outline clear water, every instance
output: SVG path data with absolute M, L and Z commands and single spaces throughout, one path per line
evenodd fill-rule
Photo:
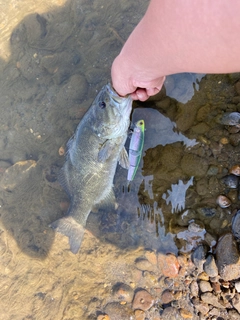
M 239 152 L 238 133 L 223 126 L 215 120 L 224 112 L 240 111 L 240 99 L 233 87 L 240 75 L 204 75 L 185 74 L 168 77 L 165 89 L 157 96 L 145 103 L 135 102 L 132 122 L 144 118 L 146 126 L 143 158 L 135 179 L 128 190 L 126 183 L 126 170 L 118 168 L 115 179 L 115 191 L 119 205 L 117 212 L 92 213 L 89 217 L 84 240 L 79 254 L 74 255 L 70 252 L 67 239 L 51 230 L 47 225 L 64 214 L 68 205 L 68 198 L 56 181 L 57 172 L 64 162 L 64 157 L 59 154 L 99 90 L 110 78 L 111 63 L 120 50 L 124 42 L 145 11 L 147 3 L 143 1 L 48 1 L 21 1 L 11 0 L 7 2 L 0 1 L 0 106 L 1 110 L 0 127 L 0 144 L 1 148 L 0 165 L 0 284 L 0 319 L 95 319 L 97 310 L 108 301 L 113 283 L 120 282 L 130 283 L 135 259 L 147 248 L 165 252 L 187 251 L 194 247 L 197 242 L 194 232 L 198 233 L 200 241 L 207 234 L 210 245 L 221 234 L 230 229 L 232 214 L 239 204 L 236 195 L 231 208 L 221 209 L 216 204 L 217 194 L 230 192 L 220 182 L 221 177 L 226 174 L 232 165 L 239 163 Z

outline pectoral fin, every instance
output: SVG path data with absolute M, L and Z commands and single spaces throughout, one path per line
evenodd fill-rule
M 129 161 L 128 155 L 126 150 L 124 146 L 123 149 L 121 151 L 119 158 L 119 163 L 124 169 L 128 169 L 130 164 Z
M 101 147 L 98 154 L 98 161 L 101 162 L 105 162 L 109 157 L 113 148 L 113 144 L 112 144 L 111 140 L 106 140 L 104 144 Z

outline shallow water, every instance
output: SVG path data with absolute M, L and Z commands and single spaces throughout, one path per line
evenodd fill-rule
M 144 118 L 146 125 L 145 140 L 142 163 L 129 190 L 126 185 L 126 170 L 118 168 L 115 179 L 115 190 L 119 206 L 117 212 L 92 213 L 89 217 L 84 240 L 79 254 L 74 255 L 70 252 L 67 239 L 48 228 L 49 223 L 62 216 L 68 207 L 68 197 L 56 182 L 57 172 L 64 162 L 64 157 L 59 152 L 73 133 L 82 116 L 91 103 L 97 92 L 110 78 L 111 63 L 130 33 L 141 17 L 146 7 L 145 1 L 53 1 L 11 1 L 7 3 L 0 1 L 0 71 L 0 106 L 1 110 L 0 129 L 1 156 L 0 161 L 0 251 L 0 301 L 1 319 L 96 319 L 97 312 L 110 300 L 112 287 L 117 282 L 133 283 L 134 262 L 147 248 L 165 252 L 187 251 L 194 247 L 197 241 L 189 236 L 189 221 L 193 220 L 201 226 L 199 234 L 208 234 L 209 243 L 230 228 L 232 213 L 239 205 L 236 195 L 231 208 L 221 209 L 216 204 L 217 194 L 230 192 L 220 182 L 221 177 L 226 174 L 232 165 L 239 163 L 239 142 L 238 132 L 233 132 L 216 121 L 217 116 L 230 111 L 240 111 L 240 98 L 234 87 L 240 75 L 182 75 L 167 77 L 166 89 L 146 103 L 135 102 L 132 122 Z

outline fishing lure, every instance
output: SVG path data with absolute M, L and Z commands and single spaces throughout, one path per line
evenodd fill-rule
M 144 135 L 145 125 L 144 120 L 139 120 L 135 125 L 132 135 L 129 148 L 129 161 L 130 165 L 129 166 L 127 179 L 129 183 L 131 181 L 134 179 L 136 173 L 141 159 L 144 141 Z

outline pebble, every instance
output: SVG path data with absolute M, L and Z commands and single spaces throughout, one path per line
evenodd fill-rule
M 232 304 L 236 310 L 240 313 L 240 294 L 238 293 L 233 297 L 232 302 Z
M 178 275 L 180 267 L 179 263 L 175 255 L 171 254 L 166 254 L 158 253 L 158 264 L 160 271 L 163 275 L 167 277 L 174 278 Z
M 193 317 L 191 312 L 183 308 L 181 308 L 180 311 L 180 315 L 185 319 L 192 319 L 192 317 Z
M 210 292 L 206 292 L 201 295 L 201 300 L 206 303 L 209 304 L 213 305 L 214 307 L 221 308 L 225 308 L 224 306 L 219 303 L 217 296 L 216 296 Z
M 216 282 L 212 282 L 212 287 L 215 293 L 217 294 L 221 293 L 221 288 L 220 283 Z
M 199 288 L 197 283 L 198 282 L 194 280 L 194 282 L 193 280 L 190 286 L 190 291 L 193 297 L 197 297 L 199 292 Z
M 227 281 L 235 279 L 238 279 L 240 276 L 240 264 L 239 255 L 236 242 L 233 238 L 232 234 L 228 233 L 221 237 L 219 241 L 218 242 L 216 249 L 216 258 L 218 269 L 219 274 L 223 280 Z
M 205 246 L 201 245 L 199 245 L 194 251 L 192 254 L 192 260 L 193 262 L 197 268 L 199 272 L 202 272 L 203 270 L 203 265 L 205 262 L 206 253 L 206 249 Z
M 137 258 L 135 262 L 135 266 L 140 270 L 144 271 L 148 271 L 152 272 L 156 269 L 154 267 L 147 259 L 143 258 Z
M 216 203 L 222 208 L 226 208 L 230 206 L 231 204 L 231 200 L 227 197 L 224 195 L 219 195 L 217 198 Z
M 231 173 L 237 176 L 240 176 L 240 165 L 235 165 L 231 167 L 229 171 Z
M 111 320 L 108 315 L 99 315 L 97 318 L 97 320 Z
M 216 277 L 218 274 L 218 269 L 214 258 L 213 255 L 208 255 L 203 267 L 205 272 L 207 273 L 209 277 Z
M 154 300 L 150 293 L 148 291 L 144 290 L 140 290 L 138 291 L 137 291 L 134 297 L 133 301 L 132 306 L 134 310 L 138 309 L 146 311 L 147 310 L 151 308 L 154 302 Z
M 240 292 L 240 281 L 237 281 L 235 284 L 235 289 L 238 291 L 236 292 Z
M 201 302 L 198 298 L 193 298 L 192 301 L 194 306 L 197 311 L 203 313 L 201 314 L 206 315 L 209 311 L 210 308 L 209 307 L 207 303 L 205 303 Z
M 135 320 L 145 320 L 145 312 L 141 310 L 135 310 L 134 314 L 135 316 Z
M 121 301 L 124 301 L 129 303 L 132 302 L 133 296 L 133 289 L 129 286 L 126 284 L 122 283 L 118 283 L 114 285 L 112 289 L 113 295 L 115 298 Z
M 173 294 L 170 290 L 169 291 L 168 289 L 164 291 L 161 296 L 161 300 L 162 304 L 167 304 L 174 300 L 175 300 L 175 298 Z
M 201 291 L 201 292 L 205 293 L 203 292 L 211 292 L 213 290 L 210 283 L 207 281 L 201 280 L 199 283 L 199 287 Z
M 9 191 L 13 190 L 17 186 L 22 184 L 23 180 L 31 179 L 31 176 L 35 170 L 36 166 L 37 166 L 37 162 L 33 160 L 27 160 L 23 161 L 20 161 L 11 166 L 7 169 L 5 171 L 0 182 L 0 187 L 4 189 Z
M 109 320 L 122 320 L 131 319 L 134 315 L 133 311 L 127 306 L 125 305 L 123 305 L 118 302 L 111 302 L 106 305 L 104 309 L 104 313 L 108 314 Z
M 145 254 L 145 256 L 152 265 L 157 265 L 157 257 L 155 253 L 156 252 L 151 251 L 147 251 Z

